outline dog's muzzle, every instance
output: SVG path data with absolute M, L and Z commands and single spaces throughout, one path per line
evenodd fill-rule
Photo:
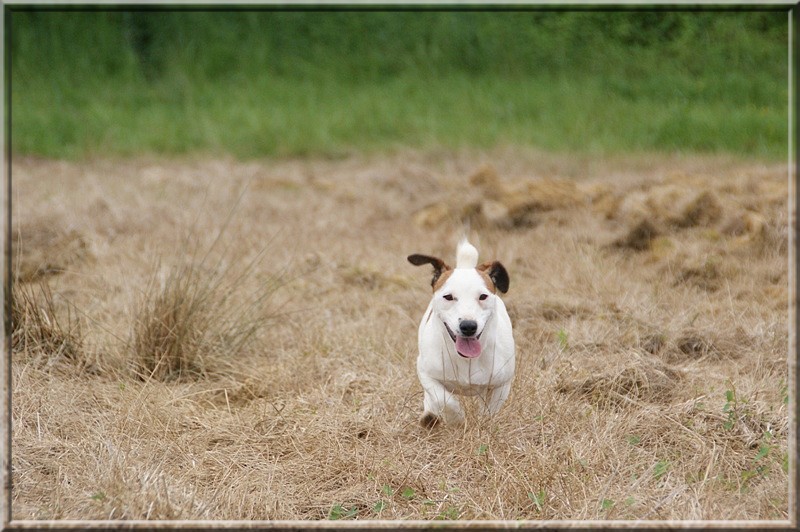
M 477 358 L 481 353 L 482 347 L 479 341 L 483 331 L 476 336 L 472 336 L 456 335 L 444 320 L 443 323 L 448 333 L 455 344 L 456 351 L 462 358 Z M 463 334 L 469 331 L 474 335 L 477 330 L 477 322 L 470 320 L 466 320 L 460 323 L 460 329 Z

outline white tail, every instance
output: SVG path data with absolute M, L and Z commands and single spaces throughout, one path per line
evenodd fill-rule
M 463 238 L 459 243 L 457 247 L 456 260 L 456 268 L 476 268 L 478 261 L 478 252 L 476 248 L 468 242 L 466 238 Z

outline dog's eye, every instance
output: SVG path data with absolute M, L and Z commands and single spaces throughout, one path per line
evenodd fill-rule
M 448 301 L 452 301 L 454 298 L 451 294 L 447 294 L 443 296 L 444 299 Z
M 478 299 L 482 301 L 487 299 L 488 298 L 488 294 L 481 294 Z

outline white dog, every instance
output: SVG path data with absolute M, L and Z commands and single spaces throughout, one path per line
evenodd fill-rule
M 424 412 L 420 421 L 423 426 L 430 428 L 442 420 L 446 423 L 463 423 L 464 415 L 455 394 L 482 396 L 482 412 L 494 416 L 508 397 L 515 369 L 515 344 L 512 332 L 512 325 L 505 306 L 496 292 L 506 293 L 509 286 L 509 277 L 501 262 L 493 261 L 478 264 L 478 250 L 464 239 L 457 246 L 455 270 L 438 258 L 418 254 L 410 255 L 407 260 L 415 265 L 431 264 L 433 268 L 433 297 L 421 321 L 418 334 L 419 354 L 417 361 L 418 375 L 424 391 Z

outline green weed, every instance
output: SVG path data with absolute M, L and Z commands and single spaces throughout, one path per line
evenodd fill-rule
M 403 498 L 407 500 L 411 500 L 415 498 L 416 494 L 415 490 L 409 487 L 405 487 L 400 493 Z
M 724 430 L 731 430 L 736 423 L 738 414 L 738 402 L 735 387 L 731 382 L 731 387 L 725 391 L 725 397 L 726 401 L 723 407 L 723 413 L 727 413 L 727 419 L 723 423 Z
M 546 499 L 546 493 L 544 489 L 540 489 L 537 493 L 530 492 L 527 494 L 536 507 L 537 510 L 540 514 L 543 510 Z
M 460 514 L 459 510 L 454 506 L 448 506 L 433 519 L 438 520 L 457 520 Z
M 670 463 L 665 460 L 659 460 L 656 464 L 654 468 L 653 473 L 654 477 L 658 480 L 662 478 L 666 474 L 670 468 Z
M 348 508 L 340 504 L 335 504 L 330 510 L 328 516 L 328 520 L 337 520 L 346 519 L 354 517 L 358 513 L 358 509 L 354 507 Z
M 557 336 L 558 342 L 561 349 L 564 350 L 569 349 L 568 334 L 564 329 L 559 329 Z

